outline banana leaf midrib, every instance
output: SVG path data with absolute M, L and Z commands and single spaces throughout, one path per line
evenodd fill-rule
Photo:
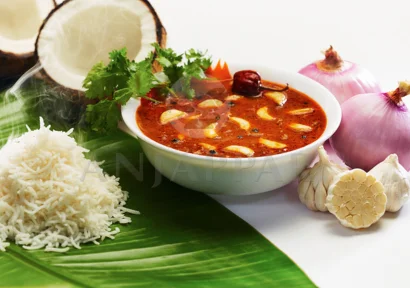
M 11 244 L 7 249 L 9 256 L 24 264 L 33 268 L 41 272 L 46 274 L 51 275 L 61 280 L 80 287 L 87 288 L 94 288 L 92 287 L 80 282 L 65 275 L 63 271 L 57 271 L 51 267 L 43 263 L 42 265 L 39 261 L 35 261 L 30 255 L 29 253 L 23 253 L 19 252 L 19 249 L 15 249 L 15 244 Z

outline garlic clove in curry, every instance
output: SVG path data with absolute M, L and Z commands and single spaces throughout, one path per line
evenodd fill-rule
M 290 125 L 289 123 L 289 128 L 296 132 L 310 132 L 314 129 L 312 127 L 305 125 L 297 123 L 291 123 Z
M 218 137 L 216 130 L 218 123 L 215 122 L 210 124 L 204 129 L 204 133 L 205 137 L 212 139 Z
M 314 109 L 312 108 L 303 108 L 294 110 L 288 112 L 288 114 L 293 115 L 303 115 L 310 114 L 314 112 Z
M 267 147 L 274 149 L 282 149 L 287 147 L 287 145 L 286 144 L 274 141 L 262 138 L 260 138 L 259 141 L 259 143 Z
M 287 97 L 284 93 L 280 92 L 265 92 L 263 95 L 274 101 L 277 105 L 282 106 L 286 103 L 287 99 Z
M 242 118 L 236 117 L 229 117 L 230 120 L 238 124 L 240 128 L 245 130 L 249 130 L 251 126 L 250 125 L 249 121 L 246 120 Z
M 257 110 L 257 116 L 260 118 L 264 120 L 271 121 L 271 120 L 275 120 L 275 118 L 269 114 L 268 109 L 268 108 L 269 107 L 265 106 L 260 108 Z
M 198 104 L 198 107 L 201 108 L 216 108 L 220 107 L 224 105 L 223 102 L 217 99 L 208 99 Z
M 216 146 L 206 143 L 199 143 L 199 145 L 208 150 L 216 150 L 217 148 Z
M 164 125 L 170 122 L 178 120 L 178 119 L 186 117 L 188 114 L 182 111 L 175 109 L 171 109 L 162 113 L 160 117 L 160 122 L 163 126 Z
M 254 151 L 250 148 L 243 146 L 235 145 L 231 145 L 229 146 L 224 148 L 224 150 L 228 152 L 232 152 L 244 155 L 248 157 L 252 157 L 254 155 Z
M 408 200 L 410 192 L 410 179 L 409 174 L 403 166 L 399 162 L 398 156 L 395 154 L 391 154 L 382 162 L 377 165 L 371 170 L 368 173 L 373 176 L 377 179 L 384 185 L 387 198 L 387 204 L 386 211 L 392 212 L 396 212 L 401 209 L 404 203 Z
M 313 167 L 305 169 L 299 176 L 298 192 L 300 201 L 307 206 L 310 210 L 324 212 L 328 211 L 326 204 L 327 191 L 334 177 L 343 172 L 348 170 L 348 168 L 337 164 L 329 160 L 329 158 L 323 146 L 320 146 L 318 150 L 319 160 Z
M 242 97 L 243 99 L 243 96 L 237 95 L 234 94 L 234 95 L 227 96 L 225 99 L 225 101 L 236 101 L 241 99 Z

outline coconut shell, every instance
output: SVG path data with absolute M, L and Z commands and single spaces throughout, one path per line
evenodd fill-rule
M 37 60 L 36 59 L 34 51 L 34 46 L 33 51 L 28 53 L 18 54 L 13 53 L 0 50 L 0 82 L 4 82 L 8 79 L 19 77 L 32 67 L 34 66 Z M 58 5 L 55 0 L 52 0 L 54 7 Z
M 35 77 L 40 78 L 43 80 L 49 85 L 59 89 L 64 93 L 69 93 L 67 94 L 79 100 L 79 104 L 89 103 L 90 100 L 84 98 L 85 93 L 81 91 L 74 90 L 66 87 L 61 87 L 61 85 L 55 81 L 53 79 L 43 68 Z M 156 26 L 157 43 L 163 48 L 167 47 L 166 46 L 167 38 L 167 32 L 154 8 L 149 1 L 145 0 L 135 0 L 140 1 L 147 6 L 153 16 L 155 20 Z M 53 16 L 54 13 L 63 7 L 68 3 L 72 1 L 78 1 L 76 0 L 65 0 L 65 1 L 56 6 L 48 15 L 41 26 L 36 40 L 35 47 L 35 54 L 34 52 L 35 61 L 39 61 L 38 52 L 38 47 L 39 35 L 49 19 Z M 157 62 L 153 62 L 153 67 L 154 71 L 160 71 L 161 69 Z
M 17 77 L 23 74 L 35 64 L 35 60 L 34 53 L 17 54 L 1 51 L 0 52 L 0 79 Z

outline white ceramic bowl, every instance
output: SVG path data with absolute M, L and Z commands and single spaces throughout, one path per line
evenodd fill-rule
M 334 96 L 325 88 L 311 79 L 297 73 L 283 71 L 267 67 L 260 67 L 253 65 L 232 65 L 230 69 L 232 73 L 241 70 L 250 69 L 258 71 L 263 79 L 278 83 L 288 83 L 293 88 L 306 94 L 317 102 L 325 111 L 327 118 L 327 126 L 320 138 L 308 145 L 296 150 L 277 155 L 251 158 L 232 158 L 212 157 L 192 154 L 173 149 L 158 143 L 145 136 L 139 128 L 136 122 L 136 111 L 140 104 L 140 100 L 132 99 L 122 108 L 122 116 L 126 125 L 139 140 L 145 154 L 153 166 L 164 176 L 182 186 L 198 191 L 212 194 L 245 195 L 255 194 L 270 191 L 286 185 L 295 179 L 314 159 L 317 154 L 318 147 L 331 137 L 340 124 L 342 115 L 340 105 Z

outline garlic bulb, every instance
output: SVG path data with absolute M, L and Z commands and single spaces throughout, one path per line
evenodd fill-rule
M 339 221 L 344 226 L 356 229 L 366 228 L 377 222 L 384 214 L 386 210 L 387 199 L 384 186 L 373 176 L 360 169 L 354 169 L 342 173 L 336 176 L 329 187 L 326 205 L 330 213 L 334 214 Z
M 372 175 L 377 179 L 384 185 L 387 198 L 387 206 L 386 211 L 392 212 L 396 212 L 401 209 L 403 205 L 408 199 L 410 191 L 410 182 L 409 173 L 405 169 L 399 162 L 397 154 L 391 154 L 382 162 L 377 165 L 368 173 Z
M 320 146 L 318 150 L 319 156 L 319 161 L 312 167 L 304 170 L 299 177 L 298 193 L 300 201 L 306 205 L 309 210 L 326 212 L 328 210 L 325 204 L 326 204 L 327 191 L 334 177 L 348 169 L 347 167 L 343 167 L 329 160 L 328 156 L 323 146 Z

